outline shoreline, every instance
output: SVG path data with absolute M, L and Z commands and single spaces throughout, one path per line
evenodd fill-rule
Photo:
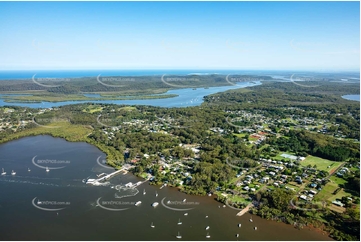
M 306 225 L 302 228 L 296 228 L 296 227 L 281 221 L 275 220 L 269 220 L 252 213 L 252 210 L 250 210 L 252 204 L 251 202 L 248 206 L 236 214 L 237 217 L 241 217 L 241 216 L 246 214 L 247 213 L 251 215 L 257 216 L 260 219 L 265 220 L 270 222 L 272 221 L 274 222 L 281 223 L 286 226 L 290 225 L 291 226 L 295 229 L 308 229 L 313 232 L 322 233 L 322 235 L 327 236 L 329 239 L 334 240 L 331 236 L 330 238 L 330 233 L 326 231 L 321 228 L 314 227 L 312 224 L 308 225 Z M 53 138 L 60 138 L 65 140 L 68 142 L 84 142 L 97 148 L 102 152 L 106 154 L 106 156 L 112 155 L 107 152 L 107 151 L 103 149 L 103 147 L 96 144 L 87 139 L 81 140 L 76 140 L 68 139 L 67 137 L 63 137 L 47 133 L 43 133 L 41 134 L 25 135 L 16 137 L 9 140 L 4 141 L 2 140 L 0 141 L 0 145 L 3 144 L 21 139 L 22 138 L 39 136 L 43 135 L 45 136 L 49 136 Z M 188 194 L 184 192 L 181 188 L 173 186 L 169 186 L 169 188 L 175 189 L 179 192 L 189 195 L 195 196 L 199 196 L 205 199 L 211 199 L 216 201 L 220 203 L 223 203 L 221 202 L 216 200 L 214 196 L 210 197 L 203 195 Z M 132 171 L 131 171 L 126 174 L 130 175 L 135 176 L 133 177 L 144 179 L 143 177 L 135 175 Z M 154 186 L 159 186 L 162 184 L 153 184 L 149 181 L 149 185 Z M 111 167 L 115 169 L 116 170 L 120 170 L 118 169 L 120 168 L 109 165 Z M 241 212 L 241 215 L 237 215 L 240 214 Z

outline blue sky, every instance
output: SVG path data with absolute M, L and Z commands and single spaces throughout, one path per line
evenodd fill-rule
M 0 70 L 29 69 L 164 69 L 229 69 L 252 70 L 314 70 L 318 71 L 337 70 L 359 70 L 360 62 L 360 2 L 0 2 Z

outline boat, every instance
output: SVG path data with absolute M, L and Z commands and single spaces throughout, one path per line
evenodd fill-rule
M 206 230 L 209 230 L 210 226 L 208 226 L 204 229 Z
M 257 230 L 257 227 L 254 227 L 255 230 Z
M 236 237 L 239 237 L 239 234 L 236 234 Z
M 153 225 L 153 221 L 150 226 L 152 227 L 150 228 L 155 228 L 154 223 Z
M 177 224 L 180 225 L 182 225 L 182 221 L 181 223 L 180 218 Z
M 241 223 L 240 224 L 239 222 L 238 227 L 241 227 Z
M 50 171 L 48 167 L 46 167 L 46 172 L 49 172 Z
M 208 193 L 208 196 L 212 196 L 212 194 L 210 193 Z
M 185 213 L 184 216 L 188 216 L 188 213 Z
M 16 172 L 12 170 L 11 175 L 16 175 Z
M 252 216 L 249 221 L 252 222 L 253 222 Z
M 152 205 L 154 207 L 156 207 L 160 204 L 158 202 L 154 202 Z
M 29 173 L 31 171 L 29 167 L 28 170 Z
M 206 215 L 205 218 L 208 218 L 208 215 Z
M 223 208 L 227 207 L 225 206 L 227 205 L 223 205 Z
M 178 235 L 176 237 L 177 239 L 181 239 L 182 237 L 178 231 Z
M 155 196 L 158 197 L 158 193 L 156 191 Z
M 209 233 L 207 233 L 206 238 L 210 238 L 211 236 L 210 237 Z
M 37 203 L 38 205 L 42 204 L 42 202 L 38 199 Z
M 2 168 L 2 172 L 1 175 L 6 175 L 6 171 L 5 173 L 4 168 Z
M 146 193 L 145 188 L 143 191 L 143 195 L 147 194 Z
M 141 201 L 137 201 L 135 204 L 135 206 L 139 206 L 142 202 Z
M 183 199 L 183 202 L 186 202 L 186 199 Z

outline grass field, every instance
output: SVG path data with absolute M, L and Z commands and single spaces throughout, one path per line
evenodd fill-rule
M 123 110 L 128 111 L 136 110 L 136 107 L 130 106 L 127 106 L 119 108 L 119 110 Z
M 95 105 L 90 105 L 85 109 L 81 111 L 91 113 L 97 112 L 100 112 L 103 108 L 101 106 Z
M 305 167 L 309 165 L 313 166 L 316 165 L 318 170 L 321 170 L 329 172 L 335 169 L 341 165 L 343 163 L 337 162 L 336 162 L 321 158 L 309 155 L 304 161 L 301 161 L 301 166 L 303 166 Z
M 244 133 L 238 134 L 234 133 L 232 134 L 240 138 L 244 138 L 247 134 L 248 133 Z
M 346 182 L 344 179 L 336 177 L 337 176 L 334 176 L 330 177 L 330 182 L 328 182 L 325 186 L 315 197 L 321 200 L 328 200 L 331 202 L 335 200 L 336 199 L 340 199 L 345 196 L 351 196 L 351 194 L 347 192 L 342 189 L 336 194 L 334 195 L 333 193 L 338 187 Z

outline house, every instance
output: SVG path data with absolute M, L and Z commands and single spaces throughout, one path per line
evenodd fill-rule
M 342 207 L 345 205 L 339 201 L 335 200 L 331 202 L 333 203 L 331 204 L 334 204 L 338 206 Z
M 316 191 L 312 190 L 310 190 L 309 193 L 313 193 L 311 194 L 316 195 L 318 193 Z

